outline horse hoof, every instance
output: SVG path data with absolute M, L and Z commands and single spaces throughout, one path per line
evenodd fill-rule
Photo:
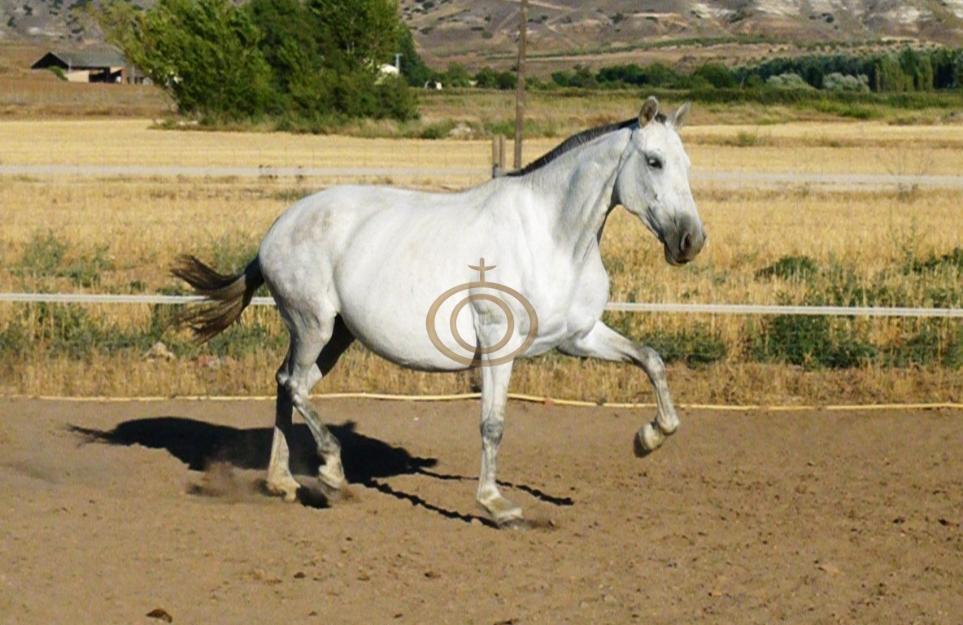
M 343 482 L 338 486 L 333 486 L 323 479 L 319 478 L 318 484 L 323 495 L 332 503 L 338 503 L 348 501 L 355 499 L 353 490 L 348 487 L 347 482 Z
M 508 527 L 515 523 L 523 521 L 523 514 L 521 508 L 499 494 L 486 499 L 478 498 L 478 505 L 485 511 L 498 527 Z
M 292 503 L 298 500 L 298 491 L 302 486 L 292 478 L 290 480 L 286 480 L 274 482 L 264 482 L 264 490 L 270 495 L 282 498 L 286 503 Z
M 635 447 L 636 455 L 640 457 L 644 457 L 661 446 L 665 439 L 665 435 L 650 423 L 648 423 L 639 430 L 635 439 Z
M 638 458 L 643 458 L 647 456 L 651 453 L 651 450 L 646 449 L 639 433 L 633 437 L 633 449 L 634 455 Z
M 325 490 L 338 491 L 345 489 L 347 485 L 347 482 L 342 474 L 334 476 L 326 474 L 323 472 L 319 472 L 318 477 L 318 481 Z
M 532 525 L 528 520 L 520 516 L 497 521 L 496 524 L 499 529 L 516 530 L 526 530 L 531 529 Z

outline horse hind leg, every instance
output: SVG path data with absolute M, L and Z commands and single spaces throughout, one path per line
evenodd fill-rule
M 276 403 L 276 416 L 266 483 L 267 492 L 283 497 L 286 502 L 292 502 L 296 500 L 300 485 L 293 476 L 290 469 L 290 461 L 289 440 L 291 436 L 293 408 L 290 395 L 287 390 L 282 384 L 278 383 Z
M 278 412 L 271 458 L 268 473 L 268 488 L 290 500 L 296 497 L 297 485 L 291 495 L 291 486 L 297 484 L 290 472 L 287 440 L 290 434 L 292 413 L 295 408 L 305 421 L 315 440 L 322 462 L 318 479 L 329 489 L 340 490 L 346 483 L 341 458 L 339 442 L 324 424 L 308 398 L 310 391 L 332 368 L 354 339 L 338 316 L 315 323 L 288 323 L 292 338 L 288 356 L 278 372 Z

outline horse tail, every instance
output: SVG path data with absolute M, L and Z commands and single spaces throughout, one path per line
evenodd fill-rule
M 243 271 L 235 275 L 221 274 L 192 255 L 182 255 L 177 258 L 170 271 L 173 275 L 187 282 L 194 290 L 196 294 L 204 296 L 206 300 L 203 304 L 190 307 L 178 317 L 178 323 L 190 327 L 196 339 L 202 343 L 208 341 L 234 323 L 249 304 L 256 289 L 264 283 L 258 257 L 254 258 Z

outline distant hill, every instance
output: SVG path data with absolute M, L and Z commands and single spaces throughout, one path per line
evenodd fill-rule
M 529 28 L 530 48 L 537 63 L 570 64 L 577 61 L 597 65 L 607 60 L 620 61 L 650 57 L 671 61 L 710 55 L 723 58 L 764 54 L 774 45 L 792 45 L 872 43 L 895 37 L 956 46 L 963 44 L 963 0 L 658 0 L 649 2 L 634 0 L 604 0 L 586 3 L 579 0 L 530 0 Z M 518 29 L 518 0 L 400 0 L 402 13 L 427 61 L 440 67 L 454 60 L 471 65 L 510 65 Z M 92 0 L 0 0 L 0 41 L 29 39 L 38 43 L 68 45 L 95 44 L 100 35 L 83 10 Z
M 534 57 L 549 61 L 552 56 L 563 62 L 579 60 L 595 66 L 610 57 L 620 62 L 640 56 L 675 62 L 714 42 L 722 47 L 708 55 L 726 58 L 741 52 L 764 54 L 770 49 L 753 42 L 800 45 L 870 43 L 895 38 L 957 46 L 963 44 L 963 0 L 658 0 L 654 1 L 612 0 L 585 2 L 578 0 L 529 0 L 529 41 Z M 401 0 L 403 15 L 427 57 L 437 63 L 455 59 L 472 65 L 511 57 L 516 48 L 519 2 L 500 0 Z M 671 50 L 671 42 L 680 44 Z

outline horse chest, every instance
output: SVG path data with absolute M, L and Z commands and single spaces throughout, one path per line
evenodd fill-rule
M 601 316 L 608 299 L 609 278 L 599 257 L 592 257 L 585 263 L 572 265 L 571 271 L 547 281 L 538 302 L 539 326 L 538 340 L 535 346 L 542 345 L 550 349 L 573 336 L 583 334 L 592 328 Z

